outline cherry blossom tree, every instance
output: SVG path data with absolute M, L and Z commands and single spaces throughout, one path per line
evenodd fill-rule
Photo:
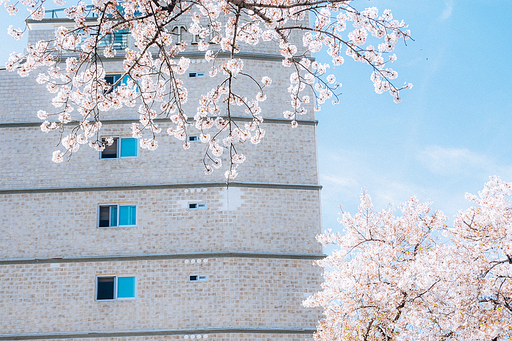
M 187 135 L 189 126 L 193 125 L 201 131 L 200 140 L 207 145 L 203 161 L 206 174 L 220 167 L 223 153 L 228 160 L 225 174 L 228 179 L 236 177 L 238 165 L 246 159 L 236 148 L 243 142 L 259 143 L 266 133 L 261 125 L 265 116 L 260 107 L 272 82 L 270 75 L 257 79 L 244 71 L 244 62 L 237 55 L 251 46 L 273 42 L 280 52 L 283 66 L 290 69 L 290 108 L 282 113 L 296 128 L 298 117 L 306 113 L 310 105 L 317 111 L 328 99 L 337 104 L 340 84 L 327 71 L 330 65 L 313 61 L 312 54 L 325 48 L 334 66 L 344 64 L 343 55 L 369 65 L 376 93 L 390 92 L 396 102 L 401 102 L 400 91 L 413 85 L 396 86 L 392 82 L 398 75 L 388 64 L 397 60 L 393 51 L 397 42 L 411 38 L 406 23 L 394 19 L 389 9 L 380 13 L 375 7 L 357 10 L 350 0 L 137 0 L 130 1 L 93 0 L 91 5 L 80 2 L 65 9 L 66 17 L 74 21 L 74 26 L 57 28 L 54 39 L 41 41 L 29 46 L 25 54 L 13 53 L 5 67 L 24 76 L 39 70 L 37 81 L 46 86 L 49 92 L 55 94 L 52 103 L 56 108 L 54 112 L 39 111 L 37 115 L 43 122 L 40 128 L 45 132 L 55 131 L 61 134 L 61 143 L 65 150 L 53 152 L 53 161 L 59 162 L 86 144 L 100 151 L 113 141 L 99 138 L 105 112 L 126 107 L 138 107 L 141 121 L 131 126 L 133 136 L 139 138 L 141 147 L 153 150 L 158 146 L 157 137 L 162 131 L 154 119 L 167 116 L 173 125 L 166 133 L 183 141 L 183 148 L 188 149 Z M 184 105 L 189 97 L 187 88 L 179 77 L 189 69 L 190 60 L 180 55 L 188 45 L 180 39 L 181 30 L 173 30 L 173 25 L 183 21 L 191 22 L 187 31 L 195 36 L 198 51 L 202 51 L 209 66 L 209 76 L 216 79 L 216 86 L 206 90 L 199 99 L 196 112 L 186 112 Z M 29 19 L 42 20 L 45 15 L 45 0 L 25 0 L 18 2 L 0 0 L 12 15 L 23 6 L 30 11 Z M 106 81 L 103 63 L 117 54 L 123 55 L 124 75 L 112 85 Z M 112 44 L 112 36 L 127 31 L 135 44 L 119 53 Z M 238 91 L 235 85 L 243 79 L 249 79 L 258 90 L 256 96 Z M 234 108 L 241 108 L 253 121 L 243 124 L 233 120 Z M 15 39 L 21 39 L 25 29 L 10 27 L 9 32 Z M 302 37 L 302 46 L 296 43 L 292 36 Z M 64 0 L 54 0 L 57 5 L 64 5 Z
M 493 176 L 478 196 L 467 194 L 467 198 L 476 206 L 458 213 L 453 227 L 447 228 L 444 213 L 430 210 L 430 202 L 420 203 L 414 197 L 400 207 L 402 215 L 396 216 L 392 207 L 375 213 L 369 194 L 362 192 L 359 210 L 354 216 L 344 212 L 339 222 L 346 228 L 342 233 L 326 232 L 317 238 L 324 245 L 338 245 L 330 256 L 316 263 L 325 269 L 323 289 L 303 303 L 310 307 L 322 307 L 325 316 L 320 322 L 314 339 L 319 340 L 508 340 L 512 337 L 512 183 L 506 183 Z

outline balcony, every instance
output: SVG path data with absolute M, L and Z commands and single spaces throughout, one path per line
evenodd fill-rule
M 129 39 L 130 35 L 129 31 L 125 30 L 121 30 L 121 31 L 116 32 L 113 34 L 109 34 L 105 37 L 99 42 L 98 47 L 103 48 L 107 47 L 108 46 L 112 46 L 116 50 L 123 50 L 129 46 Z
M 68 19 L 68 18 L 65 13 L 65 8 L 59 8 L 61 9 L 46 10 L 45 13 L 44 19 Z M 90 10 L 94 7 L 92 5 L 88 5 L 86 8 L 87 14 L 86 18 L 97 18 L 97 15 Z

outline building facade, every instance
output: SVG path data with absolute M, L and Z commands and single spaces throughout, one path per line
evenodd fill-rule
M 206 176 L 201 162 L 205 145 L 194 141 L 194 129 L 191 134 L 191 148 L 185 152 L 178 140 L 162 135 L 157 151 L 142 150 L 132 138 L 129 127 L 139 116 L 132 108 L 109 112 L 103 120 L 102 137 L 114 137 L 116 146 L 102 153 L 85 147 L 61 164 L 51 163 L 51 156 L 59 137 L 41 132 L 36 114 L 39 109 L 51 110 L 51 94 L 34 80 L 37 74 L 25 78 L 0 70 L 0 139 L 2 175 L 0 181 L 0 340 L 53 340 L 57 339 L 128 340 L 174 340 L 207 338 L 213 340 L 310 340 L 320 316 L 318 310 L 303 308 L 300 302 L 320 289 L 321 271 L 312 261 L 323 257 L 321 246 L 314 239 L 321 232 L 320 205 L 316 149 L 316 122 L 312 108 L 299 122 L 299 128 L 290 129 L 290 121 L 282 119 L 282 113 L 289 105 L 288 83 L 290 70 L 283 67 L 276 46 L 266 43 L 243 52 L 244 70 L 260 79 L 264 75 L 272 75 L 273 85 L 263 106 L 266 137 L 260 144 L 243 146 L 247 159 L 240 169 L 240 175 L 227 186 L 221 171 Z M 193 113 L 200 94 L 214 85 L 201 52 L 191 43 L 183 55 L 192 59 L 190 68 L 183 77 L 191 95 L 185 110 Z M 53 37 L 55 28 L 66 22 L 55 17 L 30 23 L 29 43 Z M 105 62 L 109 77 L 117 77 L 122 71 L 122 59 L 114 58 Z M 168 125 L 168 118 L 157 120 L 164 131 Z M 130 41 L 124 37 L 118 41 L 121 49 Z M 240 81 L 240 89 L 253 85 Z M 184 39 L 194 39 L 184 30 Z M 240 113 L 238 121 L 248 120 Z

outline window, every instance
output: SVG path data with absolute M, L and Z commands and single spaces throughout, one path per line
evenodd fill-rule
M 208 276 L 206 275 L 190 275 L 189 277 L 189 281 L 192 282 L 204 282 L 208 281 Z
M 192 136 L 188 136 L 188 142 L 198 142 L 199 140 L 199 136 L 195 135 L 190 135 Z
M 104 79 L 105 79 L 106 83 L 112 85 L 119 81 L 120 77 L 121 78 L 122 74 L 107 74 Z M 105 90 L 103 94 L 108 94 L 118 86 L 123 85 L 128 86 L 129 82 L 130 79 L 134 80 L 129 75 L 125 75 L 122 79 L 116 86 L 109 90 Z M 136 93 L 140 93 L 139 81 L 135 81 L 135 89 Z
M 203 78 L 205 77 L 205 73 L 203 72 L 189 72 L 188 77 L 191 78 Z
M 136 138 L 127 138 L 113 137 L 114 142 L 110 146 L 106 145 L 104 150 L 100 154 L 100 159 L 125 158 L 133 158 L 138 156 L 138 144 Z M 106 142 L 106 138 L 102 138 L 102 142 Z
M 121 77 L 123 75 L 121 74 L 107 74 L 104 79 L 107 84 L 112 85 L 117 84 L 112 89 L 104 90 L 104 94 L 106 94 L 110 93 L 118 86 L 123 85 L 121 84 L 127 85 L 127 84 L 129 77 L 130 76 L 126 76 L 118 83 L 117 83 Z
M 188 204 L 188 208 L 189 210 L 193 210 L 206 209 L 206 203 L 203 203 L 197 202 L 195 203 L 190 203 Z
M 105 227 L 113 227 L 136 226 L 137 224 L 137 215 L 136 213 L 137 209 L 136 205 L 99 205 L 99 222 L 98 227 L 102 228 Z
M 115 84 L 121 77 L 121 74 L 107 74 L 105 77 L 106 84 L 107 83 L 111 85 Z
M 96 300 L 131 300 L 136 298 L 136 280 L 135 276 L 98 276 L 97 279 L 96 296 Z

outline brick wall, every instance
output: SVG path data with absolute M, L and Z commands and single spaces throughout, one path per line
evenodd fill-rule
M 224 172 L 225 168 L 217 170 L 211 175 L 205 175 L 202 159 L 208 145 L 200 142 L 191 143 L 191 147 L 188 151 L 182 148 L 182 142 L 164 132 L 160 137 L 158 150 L 152 151 L 139 149 L 139 158 L 99 159 L 99 152 L 85 145 L 69 159 L 57 165 L 51 161 L 52 152 L 57 149 L 64 150 L 63 146 L 56 146 L 60 141 L 58 133 L 48 134 L 44 133 L 37 127 L 24 127 L 22 128 L 0 128 L 0 147 L 4 152 L 0 154 L 0 160 L 4 173 L 10 176 L 0 177 L 0 189 L 48 188 L 55 187 L 79 187 L 113 185 L 122 185 L 225 181 Z M 295 129 L 286 124 L 263 124 L 267 134 L 260 144 L 254 145 L 249 141 L 239 148 L 239 152 L 247 155 L 247 160 L 240 167 L 238 181 L 303 184 L 317 184 L 317 179 L 315 126 L 301 125 Z M 129 124 L 121 125 L 104 125 L 102 136 L 120 136 L 131 137 Z M 229 153 L 224 153 L 222 158 L 225 165 Z M 159 124 L 165 132 L 168 123 Z
M 227 190 L 223 188 L 204 188 L 147 190 L 47 193 L 3 195 L 1 201 L 0 235 L 6 236 L 0 240 L 0 259 L 108 255 L 230 251 L 244 251 L 302 253 L 321 253 L 321 246 L 314 239 L 320 232 L 319 192 L 311 190 L 240 188 L 232 187 Z M 98 208 L 99 204 L 124 204 L 137 205 L 137 227 L 98 228 Z M 208 205 L 206 210 L 188 210 L 188 202 L 203 202 Z
M 21 77 L 16 73 L 4 70 L 0 72 L 0 96 L 3 100 L 3 104 L 0 108 L 0 123 L 35 122 L 41 122 L 37 117 L 37 111 L 41 109 L 50 113 L 58 111 L 49 103 L 55 95 L 46 91 L 46 86 L 36 83 L 37 76 L 41 71 L 34 71 L 27 77 Z M 258 60 L 245 59 L 244 64 L 244 72 L 250 74 L 259 83 L 264 75 L 272 78 L 272 85 L 265 90 L 268 99 L 260 104 L 263 118 L 283 118 L 283 111 L 291 109 L 290 96 L 287 90 L 290 84 L 289 78 L 293 68 L 275 67 L 281 62 Z M 183 80 L 189 92 L 189 101 L 182 107 L 190 118 L 197 113 L 198 99 L 223 81 L 225 77 L 220 74 L 213 78 L 208 75 L 210 65 L 199 59 L 192 59 L 190 67 L 186 74 L 177 77 Z M 260 90 L 252 80 L 240 74 L 233 83 L 233 89 L 235 93 L 245 96 L 250 100 L 254 98 Z M 137 111 L 139 104 L 132 108 L 124 108 L 101 113 L 103 119 L 139 119 Z M 108 73 L 122 73 L 123 69 L 121 61 L 115 61 L 108 64 Z M 308 113 L 297 118 L 303 120 L 314 120 L 314 113 L 312 104 L 307 105 Z M 206 78 L 188 78 L 188 72 L 206 72 Z M 248 116 L 242 107 L 233 107 L 233 114 L 237 116 Z M 75 112 L 71 114 L 74 119 L 81 119 L 80 115 Z M 304 92 L 313 100 L 312 94 L 309 90 Z M 219 59 L 217 63 L 222 63 L 224 59 Z
M 169 328 L 247 327 L 284 328 L 315 328 L 318 317 L 318 311 L 301 307 L 301 303 L 309 294 L 319 290 L 320 270 L 306 260 L 231 258 L 198 259 L 193 263 L 189 260 L 168 260 L 47 264 L 25 264 L 0 267 L 0 291 L 3 299 L 0 303 L 0 330 L 6 334 L 126 330 L 155 330 Z M 123 301 L 95 301 L 96 277 L 100 275 L 135 275 L 137 280 L 136 299 Z M 208 274 L 208 282 L 188 282 L 191 274 Z

